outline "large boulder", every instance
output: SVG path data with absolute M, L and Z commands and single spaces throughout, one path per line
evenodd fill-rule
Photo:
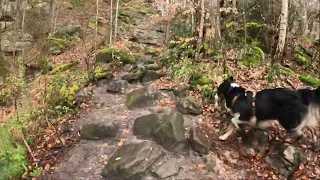
M 161 163 L 155 165 L 153 168 L 152 172 L 156 175 L 162 179 L 170 177 L 175 175 L 178 174 L 179 170 L 179 165 L 177 161 L 174 157 L 170 157 L 170 159 L 168 159 L 168 158 L 163 161 L 161 161 Z
M 158 89 L 151 85 L 148 86 L 144 87 L 130 91 L 127 95 L 126 104 L 129 109 L 146 107 L 149 106 L 153 105 L 157 99 L 161 98 L 161 94 Z
M 142 82 L 143 84 L 148 82 L 156 80 L 162 77 L 163 75 L 164 74 L 160 74 L 153 70 L 148 70 L 144 75 L 142 79 Z
M 89 124 L 85 124 L 80 131 L 80 134 L 82 139 L 97 140 L 111 137 L 115 137 L 118 133 L 120 127 L 118 124 L 110 123 L 109 125 L 105 125 L 94 123 L 87 123 Z
M 172 151 L 180 151 L 184 149 L 185 145 L 186 137 L 185 139 L 184 120 L 182 114 L 174 110 L 168 110 L 161 113 L 151 114 L 139 117 L 135 121 L 133 127 L 133 134 L 138 136 L 140 138 L 152 139 L 166 149 Z
M 67 26 L 62 28 L 52 35 L 53 36 L 49 38 L 49 42 L 47 46 L 49 54 L 58 55 L 64 52 L 70 48 L 78 41 L 82 38 L 83 38 L 83 30 L 78 26 Z
M 33 37 L 29 34 L 27 33 L 23 33 L 19 31 L 17 32 L 11 31 L 7 31 L 2 34 L 1 43 L 1 50 L 4 52 L 8 52 L 21 51 L 25 48 L 26 48 L 30 46 L 33 39 Z
M 158 46 L 163 45 L 165 38 L 165 33 L 150 29 L 145 29 L 135 28 L 133 31 L 133 38 L 137 40 L 137 42 L 139 42 L 145 44 L 152 45 L 156 45 Z
M 198 127 L 192 127 L 189 132 L 189 138 L 192 148 L 197 152 L 201 154 L 208 154 L 209 151 L 211 147 L 211 142 L 206 134 Z
M 127 81 L 123 80 L 109 80 L 111 81 L 107 82 L 107 92 L 116 93 L 123 93 L 127 92 L 127 91 L 129 88 L 129 83 Z
M 177 110 L 184 114 L 186 114 L 199 115 L 202 111 L 202 107 L 201 103 L 197 102 L 196 99 L 190 96 L 187 97 L 179 99 L 176 105 Z
M 266 148 L 268 147 L 269 142 L 269 138 L 266 132 L 260 129 L 252 129 L 248 131 L 242 131 L 241 134 L 242 140 L 244 147 L 245 151 L 245 155 L 250 156 L 256 156 L 258 153 L 260 156 L 264 156 L 266 152 Z
M 120 180 L 137 180 L 142 179 L 143 176 L 151 169 L 155 162 L 161 158 L 165 155 L 165 150 L 160 146 L 152 142 L 148 141 L 143 141 L 145 142 L 126 144 L 120 147 L 114 155 L 109 159 L 108 163 L 103 170 L 102 175 L 105 179 Z
M 306 161 L 306 157 L 301 150 L 288 144 L 278 141 L 275 140 L 270 143 L 270 146 L 275 150 L 266 160 L 276 171 L 278 173 L 286 177 L 291 176 L 297 169 L 301 163 L 305 163 Z

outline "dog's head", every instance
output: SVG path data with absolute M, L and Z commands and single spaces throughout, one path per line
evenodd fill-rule
M 223 81 L 219 86 L 217 90 L 217 96 L 214 98 L 219 101 L 219 103 L 224 99 L 225 99 L 228 94 L 233 88 L 238 87 L 240 86 L 236 83 L 235 84 L 234 80 L 232 76 L 228 78 Z

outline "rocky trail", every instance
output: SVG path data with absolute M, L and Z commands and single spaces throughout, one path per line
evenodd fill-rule
M 319 155 L 308 145 L 303 144 L 303 148 L 286 144 L 278 140 L 271 140 L 270 136 L 264 132 L 255 129 L 239 132 L 223 143 L 217 137 L 225 132 L 228 118 L 224 116 L 217 106 L 200 101 L 185 85 L 176 85 L 169 80 L 167 73 L 157 66 L 158 57 L 153 55 L 142 55 L 136 65 L 127 65 L 111 79 L 99 81 L 92 91 L 85 89 L 78 94 L 78 99 L 84 98 L 81 103 L 78 115 L 65 129 L 61 134 L 74 134 L 82 140 L 64 152 L 55 167 L 51 167 L 40 179 L 47 180 L 90 180 L 102 179 L 115 180 L 153 180 L 157 179 L 176 180 L 255 179 L 281 179 L 297 177 L 301 179 L 319 179 Z M 141 27 L 149 21 L 145 14 L 141 17 L 131 13 L 134 18 L 129 20 L 135 24 L 128 29 L 124 26 L 119 33 L 120 37 L 131 39 L 132 47 L 155 48 L 162 47 L 166 36 L 160 26 Z M 121 12 L 120 23 L 128 20 L 129 15 Z M 91 93 L 89 100 L 85 98 Z M 250 88 L 248 82 L 245 86 Z

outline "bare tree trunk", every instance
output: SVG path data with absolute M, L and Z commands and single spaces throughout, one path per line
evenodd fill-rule
M 288 11 L 288 0 L 282 0 L 282 5 L 280 21 L 279 36 L 278 44 L 276 50 L 276 59 L 279 59 L 281 56 L 283 52 L 285 44 L 286 36 L 287 25 Z
M 57 0 L 51 0 L 50 3 L 50 33 L 53 33 L 54 31 L 55 17 L 56 1 Z
M 199 25 L 199 36 L 197 42 L 197 49 L 195 57 L 196 62 L 198 60 L 201 48 L 201 46 L 203 38 L 204 21 L 205 15 L 204 0 L 201 0 L 200 4 L 201 8 L 200 24 Z
M 108 33 L 110 33 L 109 36 L 109 45 L 111 48 L 112 44 L 112 39 L 113 25 L 113 0 L 111 0 L 110 3 L 110 9 L 111 7 L 110 12 L 110 20 L 109 25 L 110 29 L 109 27 L 110 32 Z
M 170 14 L 169 13 L 169 6 L 171 2 L 171 0 L 166 0 L 167 5 L 166 8 L 167 6 L 166 11 L 167 20 L 166 23 L 166 33 L 165 40 L 165 44 L 169 42 L 170 38 L 170 30 L 171 22 L 171 18 L 169 18 Z
M 215 45 L 219 48 L 221 45 L 221 30 L 220 24 L 221 24 L 220 7 L 220 1 L 216 0 L 212 0 L 212 5 L 211 13 L 212 11 L 211 23 L 213 26 L 215 31 L 214 34 Z
M 300 35 L 306 35 L 307 33 L 308 28 L 307 13 L 307 0 L 299 0 L 300 8 L 300 10 L 299 15 L 300 13 L 299 25 Z

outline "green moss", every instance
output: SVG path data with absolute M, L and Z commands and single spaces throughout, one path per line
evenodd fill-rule
M 264 52 L 258 47 L 247 47 L 240 50 L 240 54 L 239 56 L 242 60 L 243 65 L 247 66 L 248 67 L 256 67 L 261 65 L 264 59 Z
M 88 22 L 88 27 L 92 29 L 95 29 L 96 27 L 96 16 L 92 17 L 91 17 Z M 99 31 L 105 31 L 105 27 L 101 19 L 99 17 L 97 20 L 97 26 Z
M 131 24 L 133 21 L 131 17 L 126 13 L 122 11 L 124 10 L 120 11 L 119 12 L 119 17 L 118 15 L 119 19 L 120 20 L 127 24 Z
M 314 87 L 316 87 L 320 86 L 320 79 L 317 78 L 310 75 L 301 74 L 299 77 L 300 80 Z
M 309 56 L 302 51 L 299 47 L 296 47 L 294 51 L 294 59 L 296 60 L 297 64 L 304 66 L 306 66 L 310 65 L 311 61 L 309 60 Z
M 96 58 L 96 62 L 110 63 L 112 60 L 112 49 L 108 48 L 105 48 L 103 49 L 97 53 Z
M 281 68 L 280 71 L 281 74 L 288 76 L 294 75 L 295 73 L 292 69 L 285 67 L 283 68 Z
M 108 79 L 112 79 L 114 75 L 110 72 L 97 72 L 99 73 L 95 73 L 94 76 L 95 80 Z
M 147 55 L 158 56 L 160 53 L 154 49 L 152 48 L 148 48 L 146 52 Z
M 227 29 L 234 27 L 238 26 L 237 25 L 237 22 L 232 21 L 230 22 L 226 22 L 225 24 L 226 28 L 229 28 Z
M 71 68 L 78 63 L 74 62 L 71 62 L 73 63 L 65 64 L 64 64 L 60 66 L 53 69 L 50 73 L 52 75 L 65 71 Z
M 27 162 L 27 156 L 25 148 L 20 144 L 14 142 L 11 132 L 5 127 L 0 127 L 0 179 L 13 179 L 17 178 L 23 174 L 24 171 L 25 173 Z
M 113 49 L 114 57 L 118 59 L 121 62 L 125 64 L 134 64 L 137 62 L 138 58 L 138 56 L 130 52 L 118 49 Z M 112 49 L 110 48 L 105 48 L 100 51 L 99 52 L 96 56 L 96 62 L 100 62 L 109 63 L 112 61 Z
M 197 85 L 202 86 L 211 84 L 213 82 L 212 78 L 209 77 L 205 75 L 201 74 L 197 74 L 197 76 L 196 74 L 190 83 L 191 87 L 191 88 L 195 88 Z
M 262 24 L 255 22 L 248 22 L 244 25 L 248 28 L 261 28 L 262 26 Z
M 37 63 L 37 65 L 38 65 L 40 69 L 42 74 L 46 74 L 53 69 L 53 68 L 50 62 L 49 63 L 49 59 L 43 58 L 44 59 L 39 59 Z
M 6 90 L 2 90 L 0 94 L 0 105 L 3 106 L 7 105 L 11 99 L 11 92 L 9 90 L 5 89 Z

